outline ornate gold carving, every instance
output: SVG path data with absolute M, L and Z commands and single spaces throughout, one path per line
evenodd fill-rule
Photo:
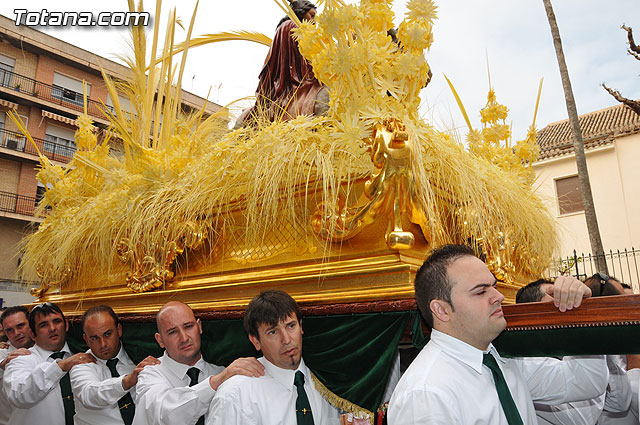
M 35 297 L 40 298 L 49 292 L 53 287 L 57 287 L 61 288 L 63 284 L 69 281 L 73 273 L 70 266 L 66 265 L 60 278 L 56 281 L 50 281 L 48 277 L 54 275 L 52 272 L 52 265 L 50 264 L 45 268 L 45 264 L 39 264 L 36 268 L 36 272 L 41 282 L 39 286 L 30 290 L 31 295 Z
M 337 208 L 338 214 L 328 214 L 323 204 L 318 205 L 312 219 L 312 228 L 323 237 L 333 241 L 342 241 L 355 236 L 362 228 L 371 223 L 380 215 L 386 215 L 388 222 L 385 238 L 389 248 L 397 250 L 411 248 L 415 242 L 413 233 L 403 230 L 402 217 L 408 215 L 409 219 L 423 228 L 426 224 L 426 219 L 423 211 L 414 205 L 415 191 L 412 184 L 411 173 L 412 143 L 404 125 L 396 119 L 387 119 L 375 126 L 372 137 L 365 141 L 371 144 L 371 155 L 373 164 L 376 169 L 365 183 L 364 193 L 368 200 L 364 205 L 357 207 L 348 207 L 344 197 L 339 198 Z
M 188 248 L 194 250 L 200 248 L 207 237 L 201 224 L 188 221 L 185 224 L 177 240 L 166 242 L 163 247 L 156 244 L 150 247 L 134 246 L 128 238 L 121 239 L 116 246 L 116 251 L 120 260 L 130 266 L 131 270 L 127 272 L 126 277 L 127 286 L 134 292 L 146 292 L 162 287 L 168 282 L 172 281 L 175 275 L 172 269 L 174 261 Z
M 515 284 L 514 278 L 516 270 L 511 258 L 515 248 L 510 241 L 510 239 L 501 232 L 497 232 L 495 236 L 496 247 L 492 249 L 491 243 L 484 238 L 477 238 L 476 241 L 478 247 L 485 257 L 485 262 L 490 270 L 494 275 L 497 280 L 509 284 Z

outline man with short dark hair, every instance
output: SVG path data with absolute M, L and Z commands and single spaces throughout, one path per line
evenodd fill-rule
M 516 294 L 516 303 L 542 302 L 547 301 L 553 301 L 553 297 L 547 293 L 548 288 L 553 285 L 553 281 L 546 279 L 539 279 L 519 289 Z
M 1 387 L 4 375 L 4 371 L 8 363 L 13 359 L 21 355 L 27 355 L 31 353 L 27 350 L 33 345 L 33 341 L 29 332 L 28 319 L 28 309 L 23 306 L 15 306 L 4 309 L 0 317 L 0 323 L 6 330 L 6 334 L 9 342 L 7 348 L 0 349 L 0 425 L 8 424 L 13 408 L 9 403 L 5 394 Z
M 122 327 L 117 316 L 109 306 L 102 305 L 91 308 L 84 313 L 82 320 L 83 338 L 89 347 L 88 353 L 96 358 L 96 363 L 87 363 L 74 366 L 70 372 L 71 384 L 76 402 L 75 425 L 89 425 L 93 424 L 108 425 L 132 425 L 135 411 L 135 389 L 140 371 L 147 365 L 159 364 L 158 360 L 150 355 L 137 365 L 128 356 L 121 343 Z
M 302 317 L 297 304 L 291 296 L 282 291 L 271 290 L 254 297 L 245 310 L 244 321 L 245 330 L 256 350 L 262 351 L 264 357 L 258 359 L 265 369 L 265 375 L 259 378 L 236 376 L 230 379 L 219 388 L 211 404 L 207 425 L 276 425 L 313 424 L 317 425 L 340 424 L 339 412 L 325 400 L 315 387 L 312 374 L 302 359 Z
M 415 285 L 416 302 L 423 316 L 432 328 L 431 338 L 401 378 L 390 401 L 387 421 L 391 425 L 426 424 L 474 424 L 509 425 L 536 424 L 536 419 L 532 398 L 563 402 L 594 397 L 604 391 L 607 381 L 605 362 L 602 355 L 573 362 L 548 362 L 532 368 L 517 359 L 503 359 L 491 343 L 507 327 L 501 307 L 504 296 L 498 291 L 496 278 L 468 246 L 448 245 L 433 251 L 416 274 Z M 548 289 L 560 311 L 576 308 L 591 291 L 574 278 L 561 277 Z
M 201 353 L 201 341 L 202 327 L 200 319 L 196 319 L 192 309 L 182 302 L 170 301 L 159 310 L 156 316 L 158 331 L 155 335 L 156 340 L 160 346 L 165 349 L 165 354 L 160 359 L 160 364 L 146 367 L 140 372 L 136 388 L 137 398 L 137 412 L 134 419 L 134 425 L 160 425 L 191 424 L 202 425 L 207 415 L 210 403 L 221 383 L 236 374 L 244 374 L 250 376 L 260 376 L 263 372 L 263 366 L 254 358 L 238 358 L 226 368 L 205 362 Z
M 11 415 L 10 424 L 59 424 L 72 425 L 75 408 L 68 375 L 68 371 L 75 365 L 95 361 L 92 356 L 84 353 L 72 354 L 66 342 L 66 333 L 68 329 L 68 323 L 59 307 L 52 303 L 43 303 L 34 307 L 29 316 L 29 323 L 35 344 L 30 350 L 31 354 L 15 358 L 6 366 L 3 383 L 3 387 L 9 401 L 15 408 Z

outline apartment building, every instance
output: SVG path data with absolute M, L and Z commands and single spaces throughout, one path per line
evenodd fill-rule
M 31 28 L 15 25 L 13 20 L 0 15 L 0 298 L 4 298 L 4 305 L 13 305 L 32 301 L 18 273 L 21 240 L 44 220 L 35 216 L 36 205 L 46 189 L 37 182 L 38 155 L 33 146 L 27 141 L 7 114 L 10 110 L 19 115 L 37 144 L 40 151 L 54 163 L 67 164 L 76 150 L 74 139 L 76 117 L 83 111 L 83 81 L 87 82 L 88 112 L 96 126 L 104 132 L 110 124 L 102 112 L 102 102 L 108 106 L 113 104 L 100 73 L 100 64 L 111 77 L 123 79 L 127 74 L 126 67 Z M 201 109 L 205 104 L 205 114 L 212 114 L 221 107 L 188 92 L 183 92 L 183 110 Z M 127 105 L 128 101 L 121 97 L 120 104 Z

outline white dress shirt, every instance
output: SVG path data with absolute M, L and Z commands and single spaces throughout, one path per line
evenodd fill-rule
M 186 372 L 191 366 L 179 363 L 172 359 L 166 353 L 159 359 L 161 363 L 153 366 L 146 366 L 139 375 L 136 387 L 137 401 L 136 410 L 133 425 L 173 425 L 182 424 L 191 425 L 195 424 L 199 417 L 206 414 L 215 392 L 210 386 L 208 378 L 223 371 L 224 367 L 213 365 L 206 362 L 201 358 L 193 367 L 199 368 L 198 384 L 189 388 L 190 379 Z
M 604 423 L 599 418 L 607 411 L 616 416 L 628 410 L 631 400 L 631 392 L 624 368 L 620 363 L 620 356 L 606 356 L 609 373 L 609 379 L 606 392 L 595 398 L 556 405 L 534 403 L 539 425 L 592 425 Z M 574 357 L 564 357 L 562 361 L 573 361 Z M 539 361 L 539 359 L 529 359 L 526 361 Z
M 637 425 L 640 423 L 638 417 L 638 388 L 640 376 L 640 369 L 634 369 L 626 371 L 627 364 L 626 360 L 626 356 L 607 356 L 617 360 L 613 368 L 608 360 L 610 375 L 611 376 L 607 396 L 614 391 L 611 384 L 612 379 L 620 379 L 624 378 L 628 387 L 628 393 L 629 405 L 626 410 L 616 412 L 611 410 L 609 405 L 605 404 L 605 409 L 598 420 L 598 425 Z M 625 388 L 623 382 L 620 388 Z
M 265 366 L 265 375 L 257 378 L 238 375 L 231 377 L 219 387 L 210 407 L 206 425 L 297 425 L 296 408 L 297 390 L 294 385 L 294 379 L 296 371 L 301 371 L 305 376 L 304 388 L 310 404 L 315 425 L 340 425 L 339 412 L 323 398 L 314 386 L 310 371 L 302 360 L 297 370 L 282 369 L 274 365 L 263 357 L 257 359 Z
M 14 359 L 6 366 L 3 381 L 3 388 L 9 401 L 14 407 L 10 420 L 10 424 L 65 424 L 64 410 L 59 382 L 66 373 L 57 365 L 57 361 L 49 357 L 54 352 L 46 350 L 36 345 L 29 349 L 33 354 L 18 357 Z M 68 358 L 72 354 L 66 342 L 63 348 L 64 358 Z
M 9 403 L 7 397 L 5 393 L 2 389 L 2 382 L 4 373 L 4 369 L 0 368 L 0 425 L 7 425 L 12 411 L 12 407 Z M 9 348 L 5 349 L 0 349 L 0 362 L 2 362 L 10 353 L 16 349 L 16 348 L 9 344 Z
M 433 329 L 429 342 L 412 363 L 401 378 L 391 399 L 388 412 L 388 425 L 421 424 L 463 425 L 472 424 L 509 425 L 501 406 L 490 369 L 482 364 L 484 352 L 458 339 Z M 532 400 L 544 400 L 554 403 L 561 403 L 580 399 L 593 398 L 603 393 L 607 384 L 607 371 L 603 356 L 585 357 L 573 362 L 563 362 L 548 358 L 536 364 L 527 364 L 520 359 L 503 359 L 490 343 L 488 350 L 496 359 L 501 369 L 522 419 L 526 425 L 537 423 Z
M 116 357 L 118 361 L 115 367 L 121 377 L 112 377 L 110 370 L 107 366 L 106 361 L 96 357 L 98 363 L 88 363 L 76 365 L 70 370 L 70 379 L 74 397 L 76 414 L 74 418 L 75 425 L 120 425 L 124 424 L 117 401 L 130 391 L 135 403 L 135 387 L 125 391 L 122 382 L 124 376 L 132 372 L 136 365 L 132 361 L 122 347 Z M 93 354 L 89 349 L 87 353 Z

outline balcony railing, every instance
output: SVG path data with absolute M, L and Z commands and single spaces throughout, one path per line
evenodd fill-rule
M 13 213 L 31 216 L 35 216 L 36 198 L 2 191 L 0 191 L 0 211 L 4 212 Z
M 76 151 L 75 147 L 71 147 L 46 140 L 38 138 L 33 138 L 37 145 L 41 153 L 50 159 L 66 163 L 70 161 Z M 19 133 L 4 129 L 0 129 L 0 147 L 10 149 L 18 152 L 22 152 L 34 155 L 37 155 L 37 152 L 33 145 L 27 140 L 25 136 Z
M 46 84 L 25 76 L 4 69 L 0 69 L 0 86 L 33 96 L 80 112 L 84 112 L 83 99 L 83 94 L 59 86 Z M 102 111 L 104 108 L 101 103 L 94 100 L 87 99 L 87 112 L 92 115 L 104 119 L 106 118 Z M 110 107 L 106 106 L 110 111 L 114 110 Z

